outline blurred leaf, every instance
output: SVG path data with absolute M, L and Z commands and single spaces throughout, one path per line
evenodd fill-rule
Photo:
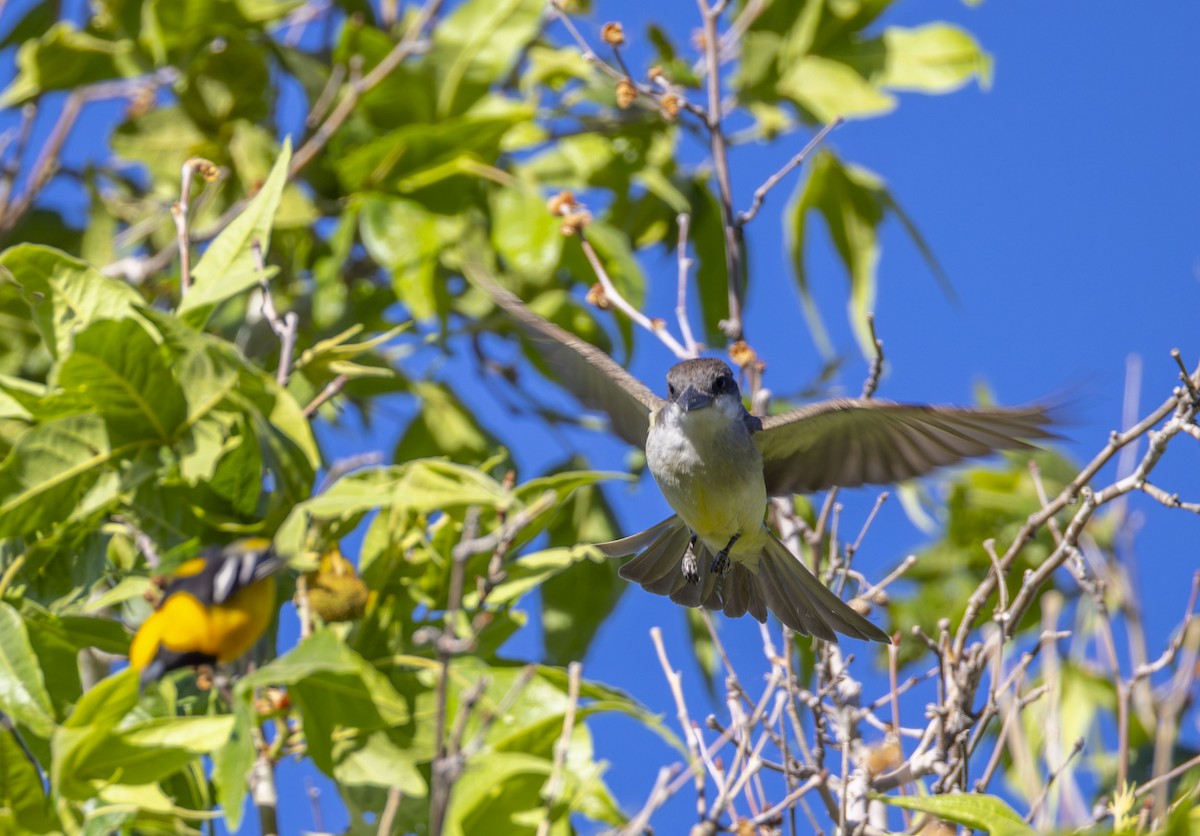
M 0 708 L 16 722 L 25 726 L 41 738 L 49 737 L 54 725 L 54 712 L 38 660 L 30 643 L 24 620 L 12 606 L 0 600 Z M 10 734 L 0 728 L 0 734 Z
M 896 105 L 895 99 L 862 77 L 856 70 L 844 63 L 815 55 L 808 55 L 802 60 L 787 67 L 778 80 L 778 90 L 822 123 L 828 123 L 839 117 L 848 118 L 877 116 L 891 111 Z
M 563 236 L 560 230 L 561 221 L 551 214 L 546 206 L 546 200 L 533 185 L 518 183 L 492 192 L 490 204 L 492 224 L 491 239 L 496 252 L 503 258 L 508 272 L 540 285 L 548 279 L 560 260 L 563 244 Z
M 413 381 L 408 386 L 417 399 L 418 411 L 397 443 L 394 458 L 401 460 L 446 455 L 467 464 L 478 464 L 491 457 L 500 446 L 499 442 L 479 424 L 474 415 L 449 387 L 436 383 Z
M 598 630 L 614 609 L 627 585 L 618 578 L 616 562 L 607 560 L 589 560 L 575 563 L 559 574 L 550 577 L 540 587 L 543 652 L 547 663 L 560 665 L 583 659 Z M 613 512 L 600 488 L 591 484 L 576 489 L 565 512 L 559 514 L 548 530 L 550 546 L 564 547 L 579 543 L 597 543 L 617 538 L 618 530 Z
M 942 93 L 954 91 L 976 77 L 985 90 L 991 85 L 992 61 L 969 33 L 957 27 L 941 22 L 913 28 L 889 27 L 885 29 L 880 42 L 883 48 L 883 72 L 874 80 L 879 84 L 895 89 L 919 91 L 929 93 Z
M 729 317 L 728 272 L 725 260 L 725 234 L 717 198 L 704 183 L 694 182 L 690 191 L 692 223 L 690 237 L 697 259 L 695 278 L 696 295 L 703 322 L 703 340 L 713 346 L 725 345 L 726 338 L 720 327 L 720 322 Z
M 130 315 L 134 306 L 141 303 L 141 297 L 124 282 L 106 277 L 85 263 L 61 251 L 39 245 L 19 244 L 0 253 L 0 270 L 6 270 L 24 293 L 32 311 L 34 321 L 52 355 L 58 357 L 69 351 L 74 333 L 98 318 L 120 319 Z
M 18 742 L 14 732 L 5 728 L 0 728 L 0 828 L 13 833 L 47 833 L 56 829 L 54 820 L 48 809 L 47 800 L 42 779 L 38 769 Z M 5 812 L 11 817 L 6 819 Z
M 94 413 L 104 418 L 112 441 L 118 444 L 153 439 L 165 444 L 170 442 L 185 419 L 187 407 L 183 393 L 172 375 L 166 350 L 154 341 L 137 319 L 95 321 L 77 334 L 74 349 L 65 359 L 58 373 L 58 385 L 67 391 L 74 392 L 91 406 Z
M 864 356 L 873 356 L 874 348 L 866 322 L 867 314 L 873 311 L 877 280 L 876 271 L 879 255 L 878 230 L 884 216 L 883 185 L 877 177 L 864 169 L 842 164 L 831 152 L 821 151 L 812 160 L 808 177 L 790 208 L 789 247 L 806 315 L 818 346 L 826 356 L 832 355 L 832 347 L 819 320 L 805 263 L 808 213 L 814 210 L 823 217 L 836 250 L 850 275 L 850 319 Z
M 366 365 L 352 362 L 359 357 L 373 358 L 377 356 L 375 349 L 383 347 L 409 328 L 410 323 L 402 323 L 382 333 L 359 342 L 350 342 L 363 331 L 362 325 L 355 325 L 332 337 L 314 343 L 312 347 L 303 351 L 293 363 L 293 371 L 301 372 L 317 386 L 322 386 L 339 375 L 344 375 L 352 379 L 363 376 L 391 376 L 396 373 L 386 365 Z
M 206 141 L 205 135 L 178 106 L 156 108 L 122 124 L 114 131 L 111 141 L 111 149 L 114 155 L 129 162 L 143 164 L 156 181 L 178 178 L 183 161 L 201 153 Z M 162 220 L 164 225 L 171 222 L 165 216 Z
M 527 95 L 535 95 L 542 86 L 559 91 L 572 80 L 592 81 L 596 76 L 596 71 L 592 64 L 588 62 L 577 48 L 571 46 L 552 48 L 539 44 L 535 44 L 528 49 L 527 67 L 521 79 L 521 91 Z
M 409 311 L 414 319 L 425 321 L 435 318 L 448 308 L 448 295 L 437 272 L 440 254 L 446 246 L 458 237 L 455 228 L 459 224 L 429 212 L 419 203 L 401 198 L 368 197 L 362 201 L 359 223 L 363 245 L 375 260 L 392 271 L 392 284 L 397 298 Z
M 38 38 L 23 42 L 17 54 L 17 74 L 0 96 L 0 108 L 11 108 L 47 91 L 66 90 L 111 78 L 135 76 L 139 72 L 132 55 L 132 45 L 128 40 L 108 41 L 80 31 L 69 21 L 57 21 Z
M 0 467 L 0 536 L 18 536 L 46 530 L 54 524 L 68 518 L 81 502 L 86 493 L 97 483 L 106 468 L 125 456 L 131 455 L 140 444 L 131 444 L 121 448 L 110 447 L 103 419 L 99 416 L 86 414 L 67 417 L 29 429 L 18 438 L 15 447 Z
M 248 777 L 257 756 L 253 739 L 255 720 L 250 702 L 246 700 L 235 700 L 233 707 L 234 722 L 227 742 L 212 755 L 212 778 L 216 788 L 216 799 L 224 811 L 226 824 L 230 831 L 237 831 L 240 827 L 245 805 L 244 801 L 247 791 Z
M 948 795 L 905 797 L 888 796 L 872 793 L 872 798 L 888 804 L 931 814 L 941 819 L 978 829 L 992 836 L 1031 836 L 1034 832 L 1019 814 L 998 797 L 988 795 L 957 793 Z
M 237 693 L 242 700 L 249 700 L 255 687 L 284 684 L 303 719 L 308 754 L 319 769 L 341 781 L 401 787 L 407 795 L 424 795 L 424 780 L 413 766 L 413 760 L 426 758 L 429 753 L 408 751 L 390 741 L 387 730 L 410 722 L 409 704 L 394 688 L 388 678 L 339 640 L 332 629 L 319 631 L 279 658 L 238 682 Z
M 192 271 L 193 286 L 181 301 L 177 313 L 186 321 L 199 327 L 206 323 L 214 308 L 220 303 L 270 278 L 257 269 L 253 249 L 256 244 L 263 260 L 269 250 L 272 224 L 286 180 L 291 156 L 290 138 L 285 140 L 269 177 L 245 208 L 210 244 Z
M 694 659 L 702 675 L 702 681 L 710 698 L 715 701 L 718 697 L 717 691 L 719 668 L 719 659 L 715 644 L 703 620 L 704 616 L 702 610 L 691 608 L 683 608 L 683 613 L 688 630 L 689 644 Z
M 457 7 L 434 28 L 430 58 L 439 69 L 440 82 L 436 109 L 440 115 L 447 116 L 463 112 L 492 84 L 501 80 L 515 65 L 523 49 L 537 34 L 541 26 L 544 5 L 542 0 L 468 0 Z

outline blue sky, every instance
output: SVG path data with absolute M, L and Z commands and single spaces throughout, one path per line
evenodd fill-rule
M 994 85 L 986 93 L 973 86 L 948 96 L 902 95 L 899 109 L 883 118 L 846 124 L 829 141 L 842 157 L 877 171 L 924 234 L 949 276 L 961 304 L 950 305 L 898 223 L 885 226 L 876 312 L 889 363 L 879 396 L 900 400 L 969 403 L 983 381 L 1003 403 L 1022 403 L 1067 390 L 1076 400 L 1062 447 L 1081 463 L 1096 453 L 1119 423 L 1127 362 L 1132 355 L 1143 360 L 1141 413 L 1165 399 L 1178 371 L 1167 352 L 1178 347 L 1190 367 L 1200 358 L 1200 134 L 1196 81 L 1200 76 L 1200 4 L 986 2 L 977 7 L 929 0 L 907 0 L 885 18 L 885 23 L 914 24 L 942 18 L 969 28 L 995 59 Z M 812 381 L 822 362 L 803 325 L 779 216 L 797 176 L 774 193 L 748 232 L 753 278 L 747 306 L 747 334 L 769 366 L 767 384 L 782 394 Z M 671 719 L 674 706 L 647 634 L 651 626 L 662 625 L 674 665 L 682 669 L 693 717 L 713 711 L 689 654 L 683 618 L 672 603 L 635 589 L 628 591 L 584 662 L 584 675 L 625 689 Z M 1137 544 L 1152 650 L 1183 613 L 1192 572 L 1200 565 L 1200 521 L 1135 497 L 1147 520 Z M 593 718 L 598 755 L 613 763 L 607 778 L 628 812 L 639 809 L 659 767 L 673 759 L 672 752 L 624 719 Z M 628 32 L 633 67 L 644 66 L 641 34 L 649 21 L 664 23 L 682 45 L 697 26 L 694 0 L 656 3 L 598 0 L 581 28 L 593 41 L 602 22 L 620 19 Z M 850 358 L 840 380 L 846 392 L 856 392 L 865 373 L 843 315 L 847 283 L 819 232 L 808 263 L 834 344 Z M 885 506 L 856 563 L 877 578 L 925 541 L 894 501 Z M 737 203 L 745 208 L 754 189 L 804 143 L 737 149 L 731 158 Z M 1154 475 L 1162 487 L 1200 501 L 1200 448 L 1184 439 L 1174 446 Z M 612 490 L 626 531 L 640 530 L 668 513 L 652 482 Z M 747 619 L 722 624 L 723 637 L 754 693 L 763 666 L 757 624 Z M 511 443 L 526 474 L 561 459 L 565 450 L 498 417 L 491 428 Z M 652 285 L 646 313 L 671 319 L 674 302 L 674 260 L 650 259 L 644 264 Z M 321 433 L 333 457 L 374 447 L 390 451 L 396 428 L 367 437 L 352 429 Z M 673 358 L 652 340 L 642 338 L 631 369 L 657 390 Z M 600 469 L 622 469 L 626 451 L 616 442 L 585 435 L 570 436 Z M 679 832 L 694 820 L 694 799 L 686 789 L 653 822 L 661 833 Z M 314 826 L 307 801 L 297 797 L 280 806 L 284 832 Z M 877 492 L 857 490 L 848 502 L 846 525 L 857 530 Z M 322 798 L 325 828 L 336 830 L 345 821 L 330 790 Z M 103 150 L 94 136 L 80 135 L 68 147 L 68 154 L 82 156 Z M 515 640 L 513 654 L 537 654 L 535 631 Z M 291 765 L 282 768 L 281 788 L 301 789 Z M 119 108 L 96 108 L 96 125 L 112 119 Z M 909 717 L 919 716 L 923 704 L 918 696 L 903 707 Z M 870 676 L 867 694 L 880 694 L 882 680 Z M 486 411 L 488 401 L 467 395 L 469 403 Z M 11 49 L 0 72 L 11 73 Z M 454 363 L 443 374 L 460 374 Z

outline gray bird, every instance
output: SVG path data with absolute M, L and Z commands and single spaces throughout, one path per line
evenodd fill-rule
M 542 356 L 564 386 L 586 407 L 606 412 L 616 435 L 645 451 L 649 470 L 675 514 L 641 533 L 596 546 L 608 557 L 637 556 L 620 567 L 620 576 L 684 606 L 721 610 L 730 618 L 749 614 L 764 623 L 768 609 L 795 632 L 835 642 L 835 633 L 889 643 L 890 637 L 832 593 L 782 544 L 765 522 L 768 497 L 907 480 L 941 467 L 998 450 L 1031 448 L 1026 440 L 1050 437 L 1046 408 L 986 409 L 897 404 L 880 400 L 832 399 L 761 419 L 746 411 L 734 374 L 725 362 L 712 358 L 684 360 L 667 371 L 667 400 L 660 398 L 604 352 L 538 316 L 479 269 L 467 267 L 468 278 L 487 293 L 539 346 Z

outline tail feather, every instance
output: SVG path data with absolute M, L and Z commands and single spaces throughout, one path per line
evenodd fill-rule
M 673 516 L 638 534 L 597 546 L 605 555 L 617 557 L 636 552 L 637 556 L 620 566 L 619 577 L 639 584 L 649 592 L 670 597 L 677 605 L 723 611 L 726 616 L 734 618 L 748 614 L 764 623 L 769 609 L 785 625 L 801 634 L 812 635 L 827 641 L 836 641 L 837 632 L 860 639 L 889 642 L 887 634 L 855 611 L 828 589 L 772 535 L 760 555 L 756 573 L 735 560 L 729 574 L 722 577 L 710 570 L 714 554 L 699 540 L 693 546 L 699 580 L 689 584 L 681 564 L 688 551 L 692 532 L 678 516 Z
M 636 554 L 649 546 L 665 531 L 671 531 L 683 524 L 678 516 L 672 516 L 641 532 L 621 539 L 595 544 L 595 548 L 601 551 L 605 556 L 615 558 Z
M 736 618 L 748 613 L 759 622 L 765 622 L 768 610 L 760 594 L 754 573 L 741 563 L 734 563 L 730 573 L 716 589 L 720 594 L 720 600 L 717 606 L 709 606 L 714 609 L 721 608 L 727 617 Z
M 772 536 L 760 557 L 757 579 L 767 605 L 784 624 L 800 633 L 813 635 L 828 641 L 836 641 L 835 631 L 852 637 L 889 643 L 890 639 L 886 633 L 854 610 L 823 585 L 782 543 Z
M 679 517 L 673 517 L 642 534 L 647 535 L 654 531 L 654 538 L 646 537 L 646 542 L 640 554 L 620 567 L 619 572 L 620 577 L 640 584 L 648 588 L 665 579 L 669 582 L 673 582 L 672 571 L 677 571 L 691 534 Z M 631 540 L 642 536 L 636 534 Z

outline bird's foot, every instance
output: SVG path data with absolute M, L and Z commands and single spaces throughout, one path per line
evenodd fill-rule
M 740 531 L 732 536 L 726 546 L 717 553 L 714 558 L 710 567 L 711 571 L 721 577 L 728 575 L 732 568 L 732 564 L 729 558 L 729 552 L 740 538 L 741 534 Z
M 723 578 L 731 571 L 732 566 L 727 549 L 723 549 L 717 553 L 712 562 L 710 568 L 711 572 Z
M 682 559 L 682 570 L 686 581 L 690 584 L 694 584 L 698 583 L 700 576 L 698 562 L 695 552 L 690 546 Z

